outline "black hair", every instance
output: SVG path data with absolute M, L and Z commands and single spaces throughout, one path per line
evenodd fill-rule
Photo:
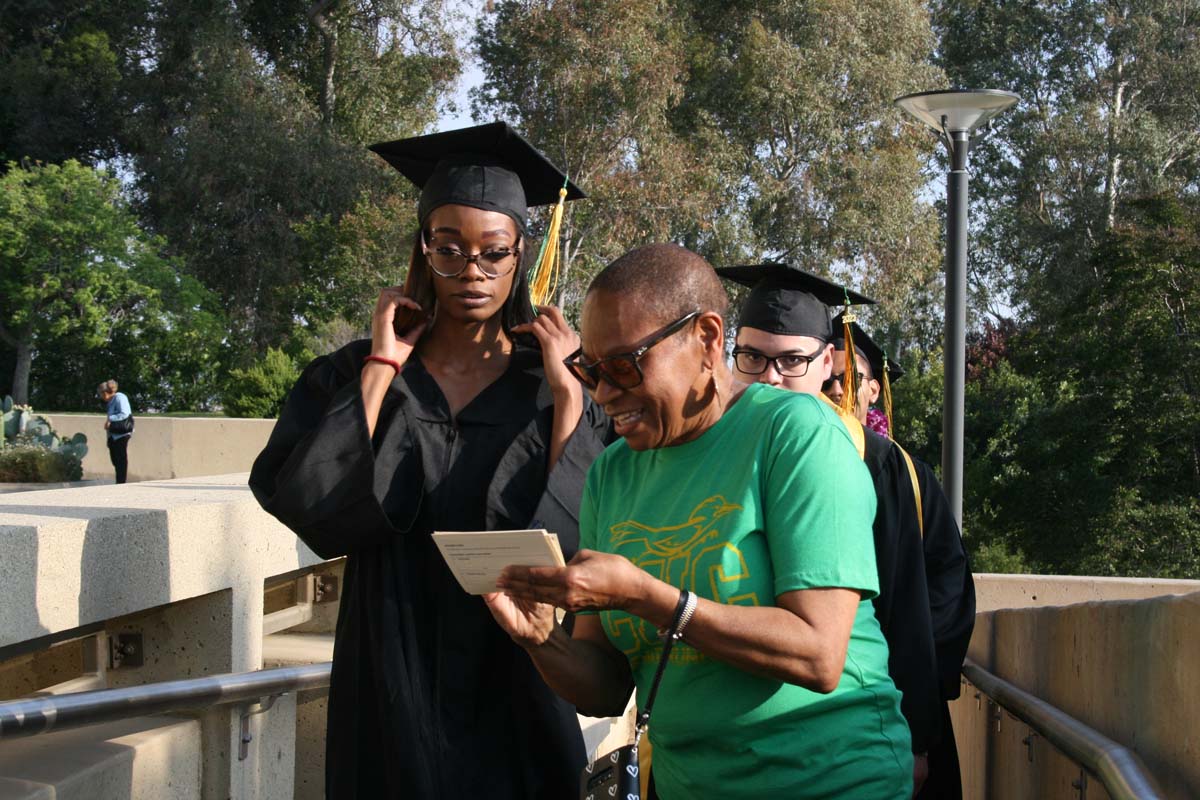
M 665 321 L 679 317 L 698 309 L 703 312 L 713 311 L 724 317 L 728 309 L 728 297 L 720 278 L 712 267 L 702 256 L 675 244 L 650 244 L 631 250 L 605 267 L 591 283 L 588 292 L 601 290 L 633 298 L 655 316 Z

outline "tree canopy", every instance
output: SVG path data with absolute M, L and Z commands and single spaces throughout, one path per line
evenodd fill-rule
M 1191 4 L 1158 0 L 807 0 L 669 0 L 501 0 L 464 4 L 443 0 L 63 0 L 12 0 L 0 36 L 0 388 L 45 408 L 91 409 L 95 383 L 116 376 L 138 407 L 271 414 L 303 360 L 364 333 L 378 288 L 403 281 L 415 225 L 413 188 L 365 148 L 368 143 L 435 130 L 456 100 L 465 62 L 476 61 L 483 73 L 469 100 L 476 120 L 507 119 L 564 168 L 590 197 L 567 207 L 559 301 L 572 319 L 589 280 L 608 261 L 642 242 L 674 240 L 723 265 L 784 258 L 880 299 L 865 325 L 909 374 L 896 388 L 898 439 L 931 463 L 940 461 L 944 148 L 891 104 L 897 95 L 948 85 L 1011 89 L 1024 98 L 973 147 L 964 533 L 977 568 L 1200 577 L 1200 443 L 1191 363 L 1195 358 L 1200 179 L 1200 19 Z

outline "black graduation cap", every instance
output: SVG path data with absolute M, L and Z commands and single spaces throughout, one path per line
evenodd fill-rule
M 866 359 L 870 365 L 873 377 L 877 380 L 883 381 L 885 352 L 857 323 L 852 321 L 850 325 L 853 343 L 859 356 Z M 840 333 L 843 328 L 843 314 L 839 314 L 833 321 L 835 336 L 833 341 L 836 350 L 844 350 L 844 342 L 843 337 Z M 894 383 L 902 377 L 905 371 L 893 360 L 887 358 L 887 375 L 890 382 Z
M 722 277 L 752 289 L 741 309 L 739 325 L 775 334 L 812 336 L 828 342 L 832 334 L 829 306 L 841 306 L 847 304 L 874 304 L 875 300 L 788 264 L 780 263 L 759 264 L 716 268 L 716 272 Z
M 371 145 L 370 149 L 382 157 L 422 190 L 418 206 L 418 219 L 423 223 L 431 211 L 443 205 L 457 204 L 504 213 L 513 218 L 523 231 L 527 225 L 527 208 L 557 203 L 561 189 L 566 188 L 566 201 L 584 198 L 585 194 L 539 151 L 504 121 Z

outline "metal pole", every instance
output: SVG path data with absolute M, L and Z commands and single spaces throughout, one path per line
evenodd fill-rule
M 944 489 L 956 522 L 962 527 L 965 365 L 966 287 L 968 213 L 968 182 L 967 163 L 970 144 L 970 131 L 961 130 L 948 133 L 951 167 L 947 180 L 947 228 L 943 424 L 942 479 Z

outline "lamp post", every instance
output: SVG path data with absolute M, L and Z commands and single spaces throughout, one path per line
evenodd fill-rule
M 942 482 L 955 519 L 962 528 L 965 368 L 966 274 L 968 221 L 968 155 L 977 130 L 1017 102 L 1020 98 L 1012 92 L 986 89 L 930 91 L 900 96 L 894 102 L 902 109 L 938 134 L 948 148 L 950 161 L 947 183 L 946 273 Z

